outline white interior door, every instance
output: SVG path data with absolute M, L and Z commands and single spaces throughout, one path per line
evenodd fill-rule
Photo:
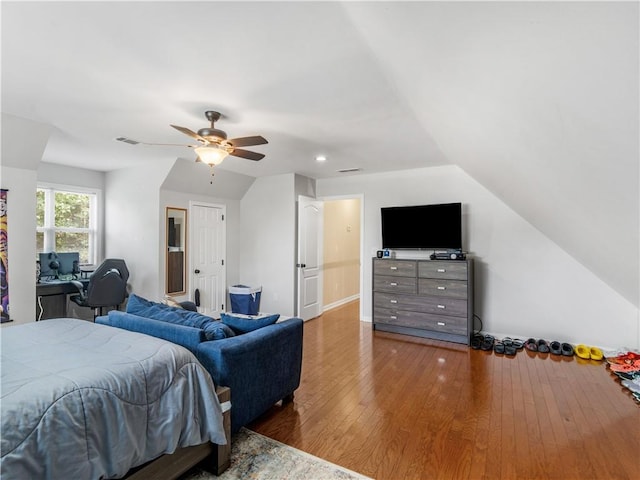
M 226 307 L 226 269 L 225 265 L 226 245 L 226 232 L 224 220 L 226 208 L 221 206 L 193 203 L 190 206 L 190 259 L 189 263 L 190 271 L 190 299 L 196 301 L 199 296 L 199 304 L 198 311 L 205 315 L 217 318 Z
M 322 272 L 323 202 L 304 196 L 298 196 L 298 235 L 297 286 L 297 310 L 296 315 L 305 320 L 319 316 L 322 312 L 322 297 L 323 279 Z

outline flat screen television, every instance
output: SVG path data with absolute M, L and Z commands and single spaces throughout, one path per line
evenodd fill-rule
M 446 203 L 415 206 L 381 207 L 382 233 L 382 247 L 386 249 L 462 249 L 462 207 L 461 203 Z

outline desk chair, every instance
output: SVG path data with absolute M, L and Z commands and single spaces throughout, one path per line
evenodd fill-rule
M 123 259 L 106 259 L 94 272 L 91 276 L 85 290 L 82 282 L 76 281 L 71 282 L 78 288 L 78 294 L 70 297 L 70 300 L 80 306 L 92 308 L 94 315 L 94 322 L 96 317 L 96 309 L 99 309 L 99 314 L 103 315 L 103 307 L 115 307 L 117 310 L 127 296 L 127 281 L 129 277 L 129 271 Z

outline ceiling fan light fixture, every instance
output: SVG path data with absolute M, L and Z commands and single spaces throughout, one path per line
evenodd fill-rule
M 194 149 L 201 161 L 211 166 L 219 165 L 230 153 L 226 150 L 221 148 L 215 145 L 204 145 L 198 147 Z

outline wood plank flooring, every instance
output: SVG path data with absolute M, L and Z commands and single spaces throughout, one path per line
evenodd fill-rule
M 358 321 L 358 302 L 352 302 L 305 323 L 302 380 L 293 403 L 282 406 L 278 405 L 247 427 L 257 432 L 326 460 L 377 479 L 640 479 L 640 407 L 601 362 L 583 361 L 577 357 L 533 356 L 522 349 L 514 358 L 473 349 L 466 346 L 382 332 L 373 332 L 370 323 Z

